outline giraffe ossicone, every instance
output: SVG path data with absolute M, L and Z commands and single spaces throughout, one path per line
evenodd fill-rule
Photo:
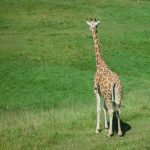
M 96 19 L 91 19 L 91 21 L 88 21 L 86 22 L 90 27 L 91 32 L 92 30 L 92 34 L 95 52 L 96 62 L 96 73 L 94 81 L 94 92 L 96 97 L 97 103 L 97 118 L 96 133 L 99 133 L 100 129 L 101 129 L 100 126 L 101 104 L 101 95 L 104 99 L 104 104 L 103 108 L 104 114 L 105 128 L 108 128 L 106 111 L 108 111 L 109 115 L 110 123 L 109 128 L 108 137 L 111 137 L 113 133 L 113 115 L 115 111 L 118 122 L 118 135 L 121 136 L 122 136 L 121 126 L 120 121 L 120 108 L 122 96 L 122 87 L 121 82 L 117 74 L 111 71 L 103 59 L 100 52 L 100 46 L 99 42 L 97 38 L 97 26 L 100 22 L 101 21 L 96 21 Z

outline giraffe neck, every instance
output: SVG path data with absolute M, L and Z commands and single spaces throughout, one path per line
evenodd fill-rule
M 102 58 L 101 59 L 100 47 L 99 40 L 98 42 L 96 30 L 93 30 L 92 33 L 94 44 L 95 53 L 96 59 L 96 68 L 100 67 Z

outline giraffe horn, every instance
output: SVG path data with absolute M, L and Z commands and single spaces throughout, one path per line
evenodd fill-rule
M 97 21 L 96 24 L 97 25 L 101 22 L 99 21 Z
M 90 22 L 88 21 L 85 22 L 89 25 L 90 25 Z

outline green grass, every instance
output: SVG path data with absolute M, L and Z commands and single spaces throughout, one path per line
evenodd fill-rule
M 0 150 L 32 149 L 71 150 L 93 150 L 104 149 L 127 150 L 150 149 L 150 111 L 150 66 L 149 68 L 150 60 L 150 1 L 146 0 L 110 0 L 65 0 L 61 1 L 57 0 L 1 0 L 0 3 Z M 93 82 L 95 71 L 95 57 L 91 35 L 88 26 L 84 23 L 88 19 L 95 16 L 101 20 L 98 34 L 101 44 L 103 57 L 111 69 L 119 74 L 123 84 L 124 94 L 122 105 L 122 120 L 128 129 L 124 137 L 120 139 L 116 134 L 111 138 L 106 138 L 107 132 L 103 130 L 100 134 L 95 135 L 96 119 L 96 104 L 93 89 Z M 102 129 L 104 122 L 102 116 Z

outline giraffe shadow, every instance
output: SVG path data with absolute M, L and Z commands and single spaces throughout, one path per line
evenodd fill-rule
M 124 136 L 130 129 L 131 131 L 131 125 L 121 120 L 120 120 L 122 132 L 122 136 Z M 113 119 L 113 131 L 114 133 L 118 133 L 118 121 L 115 113 L 114 112 Z
M 129 130 L 131 130 L 131 125 L 121 120 L 120 121 L 122 133 L 122 136 L 126 136 L 125 135 Z M 118 133 L 118 122 L 115 111 L 113 117 L 113 133 Z M 109 121 L 108 124 L 109 126 Z

